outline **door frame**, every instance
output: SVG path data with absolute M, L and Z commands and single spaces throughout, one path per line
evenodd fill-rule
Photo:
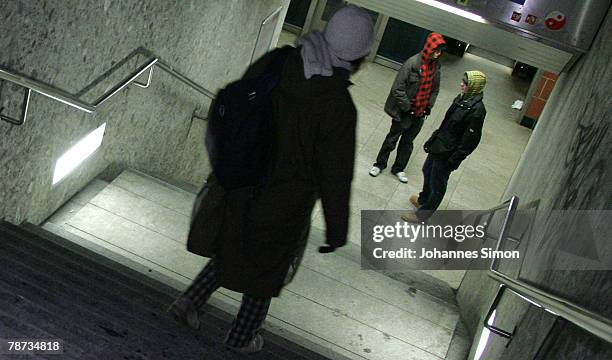
M 380 13 L 374 28 L 375 34 L 375 40 L 370 54 L 367 59 L 369 61 L 397 70 L 401 68 L 402 64 L 394 60 L 389 59 L 383 56 L 377 54 L 389 20 L 390 16 Z
M 304 23 L 303 28 L 298 26 L 286 23 L 285 22 L 283 26 L 283 30 L 290 32 L 299 36 L 303 35 L 307 33 L 311 30 L 314 14 L 320 0 L 311 0 L 307 14 Z

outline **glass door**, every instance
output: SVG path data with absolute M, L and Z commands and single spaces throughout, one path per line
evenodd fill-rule
M 335 13 L 339 9 L 343 7 L 349 3 L 347 1 L 339 0 L 319 0 L 316 7 L 314 11 L 314 15 L 312 21 L 311 30 L 316 30 L 323 31 L 327 23 Z M 371 15 L 373 23 L 376 25 L 379 17 L 379 14 L 371 10 L 365 9 Z
M 317 4 L 315 9 L 314 14 L 311 25 L 311 30 L 323 31 L 327 23 L 336 11 L 345 5 L 347 1 L 339 0 L 319 0 Z
M 308 28 L 309 14 L 311 18 L 314 9 L 310 9 L 316 4 L 316 0 L 292 0 L 287 11 L 284 26 L 285 30 L 287 30 L 298 35 L 302 34 L 304 30 Z
M 382 36 L 380 43 L 376 52 L 376 56 L 375 61 L 384 65 L 397 68 L 410 57 L 418 53 L 422 50 L 424 44 L 427 37 L 431 31 L 393 18 L 388 18 Z

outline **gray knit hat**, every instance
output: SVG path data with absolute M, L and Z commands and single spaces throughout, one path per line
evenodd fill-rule
M 338 10 L 330 20 L 327 25 L 324 32 L 324 36 L 329 46 L 330 51 L 334 53 L 338 58 L 348 61 L 355 60 L 365 56 L 371 51 L 374 39 L 374 31 L 371 16 L 364 10 L 353 5 L 349 5 Z

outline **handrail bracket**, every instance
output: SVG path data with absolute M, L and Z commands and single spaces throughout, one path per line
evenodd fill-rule
M 147 78 L 147 82 L 145 83 L 144 84 L 136 80 L 133 81 L 133 84 L 142 88 L 147 88 L 150 86 L 152 78 L 152 73 L 154 68 L 152 65 L 149 69 L 148 77 Z
M 32 89 L 24 87 L 24 99 L 22 103 L 22 113 L 20 119 L 18 119 L 8 116 L 1 114 L 4 108 L 0 108 L 0 119 L 9 123 L 20 126 L 24 124 L 26 120 L 31 96 Z
M 491 324 L 489 324 L 491 317 L 496 310 L 502 298 L 504 293 L 507 288 L 504 284 L 501 284 L 493 301 L 484 319 L 484 327 L 493 333 L 497 335 L 505 338 L 509 340 L 506 346 L 507 348 L 516 331 L 516 326 L 512 332 L 506 331 L 494 326 Z

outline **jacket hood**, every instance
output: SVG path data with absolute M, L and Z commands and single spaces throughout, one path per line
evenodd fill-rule
M 330 76 L 313 76 L 308 80 L 304 75 L 304 63 L 301 54 L 301 48 L 299 47 L 289 56 L 285 65 L 279 86 L 280 90 L 289 96 L 302 97 L 327 97 L 330 92 L 336 92 L 340 89 L 345 89 L 352 84 L 349 80 L 350 76 L 349 70 L 339 67 L 333 67 Z
M 464 98 L 467 99 L 471 98 L 478 94 L 482 94 L 486 83 L 486 76 L 483 72 L 477 71 L 466 71 L 464 74 L 463 81 L 467 84 L 467 89 L 464 94 Z
M 313 31 L 300 38 L 297 42 L 301 47 L 301 55 L 304 65 L 304 76 L 308 79 L 315 75 L 330 76 L 333 74 L 333 67 L 342 67 L 350 70 L 351 64 L 349 62 L 340 58 L 331 50 L 329 45 L 325 38 L 323 33 Z
M 434 32 L 432 32 L 427 38 L 425 44 L 421 53 L 422 54 L 421 59 L 423 63 L 428 63 L 430 60 L 430 55 L 435 49 L 441 45 L 445 45 L 446 43 L 442 35 Z

